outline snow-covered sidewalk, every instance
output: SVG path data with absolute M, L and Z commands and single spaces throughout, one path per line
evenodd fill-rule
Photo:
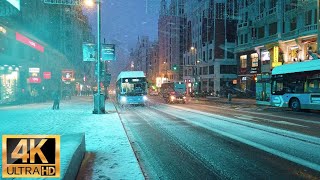
M 46 103 L 29 105 L 5 107 L 0 107 L 0 135 L 11 134 L 52 134 L 65 135 L 70 134 L 85 133 L 85 139 L 87 155 L 85 159 L 85 163 L 78 177 L 80 179 L 144 179 L 143 175 L 134 154 L 115 108 L 111 102 L 106 102 L 106 110 L 110 113 L 101 115 L 92 114 L 93 106 L 92 101 L 92 97 L 77 97 L 70 101 L 62 101 L 60 105 L 61 110 L 51 110 L 51 103 Z

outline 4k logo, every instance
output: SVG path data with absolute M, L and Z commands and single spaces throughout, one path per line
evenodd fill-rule
M 51 177 L 56 178 L 60 177 L 60 136 L 56 135 L 2 135 L 2 178 L 11 178 L 15 177 L 20 178 L 24 177 L 28 178 L 33 177 Z

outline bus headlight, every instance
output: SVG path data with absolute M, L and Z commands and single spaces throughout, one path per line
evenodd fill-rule
M 127 99 L 126 98 L 125 96 L 121 96 L 120 99 L 121 102 L 124 103 L 125 103 Z
M 148 100 L 147 96 L 143 96 L 143 99 L 144 101 Z

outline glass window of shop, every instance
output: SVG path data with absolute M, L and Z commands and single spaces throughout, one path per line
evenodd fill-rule
M 251 60 L 252 64 L 251 67 L 258 67 L 258 54 L 257 53 L 253 53 L 252 55 L 251 53 Z
M 298 46 L 292 46 L 287 48 L 290 48 L 288 49 L 289 55 L 289 61 L 294 62 L 299 60 L 299 50 Z
M 244 55 L 240 56 L 240 67 L 243 68 L 247 68 L 247 55 Z
M 18 85 L 19 73 L 19 68 L 11 66 L 0 66 L 0 104 L 5 103 L 11 102 L 16 100 L 16 97 L 18 93 L 19 83 Z

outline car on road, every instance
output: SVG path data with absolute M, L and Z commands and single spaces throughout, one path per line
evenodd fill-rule
M 181 103 L 185 104 L 186 102 L 186 97 L 184 93 L 181 93 L 173 91 L 169 93 L 169 96 L 166 96 L 164 99 L 166 103 L 170 104 L 177 103 Z
M 149 94 L 151 96 L 158 96 L 159 94 L 159 92 L 157 91 L 150 91 Z

